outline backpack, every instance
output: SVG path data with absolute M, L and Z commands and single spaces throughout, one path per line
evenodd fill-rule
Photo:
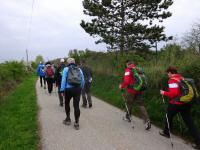
M 54 76 L 54 72 L 51 66 L 48 66 L 46 71 L 47 73 L 48 78 L 49 77 L 53 77 Z
M 68 84 L 73 85 L 71 86 L 76 86 L 76 87 L 81 85 L 81 72 L 79 68 L 75 66 L 76 67 L 69 66 L 68 74 L 67 79 Z
M 144 73 L 143 69 L 139 67 L 135 68 L 132 69 L 132 70 L 135 81 L 134 86 L 133 84 L 133 89 L 135 89 L 137 91 L 143 91 L 147 89 L 147 79 L 145 74 Z
M 181 79 L 179 82 L 178 80 L 179 84 L 181 93 L 181 97 L 178 97 L 174 99 L 185 103 L 193 102 L 192 101 L 197 99 L 198 97 L 199 99 L 199 95 L 197 91 L 197 88 L 196 88 L 194 80 L 190 78 L 183 78 L 185 79 Z M 175 78 L 174 80 L 176 80 Z

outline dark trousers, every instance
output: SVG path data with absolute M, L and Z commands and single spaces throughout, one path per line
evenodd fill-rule
M 53 78 L 46 78 L 48 88 L 48 92 L 51 93 L 53 89 Z
M 92 104 L 91 95 L 91 89 L 90 91 L 91 87 L 91 83 L 85 83 L 84 89 L 82 89 L 82 90 L 81 94 L 82 92 L 83 105 L 87 106 L 85 105 L 87 105 L 87 100 L 89 105 Z
M 169 104 L 167 110 L 167 114 L 169 122 L 170 131 L 172 131 L 173 127 L 173 119 L 176 114 L 179 113 L 181 114 L 183 120 L 189 129 L 189 130 L 194 138 L 195 138 L 195 142 L 198 144 L 200 144 L 200 136 L 197 128 L 196 125 L 195 125 L 191 115 L 191 106 L 193 105 L 189 104 L 181 105 Z M 165 122 L 165 125 L 164 132 L 168 134 L 169 132 L 167 123 L 167 119 Z
M 63 105 L 63 96 L 62 96 L 60 91 L 61 85 L 59 83 L 58 88 L 58 93 L 60 105 Z
M 42 81 L 43 79 L 44 85 L 45 87 L 46 85 L 46 80 L 44 76 L 40 76 L 40 82 L 41 88 L 43 84 Z
M 81 88 L 79 87 L 72 87 L 74 88 L 65 89 L 65 109 L 67 118 L 70 118 L 70 102 L 71 98 L 73 98 L 73 102 L 74 112 L 75 122 L 77 123 L 79 122 L 80 112 L 79 104 L 80 100 Z

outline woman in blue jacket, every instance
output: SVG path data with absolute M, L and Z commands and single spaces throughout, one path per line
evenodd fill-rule
M 66 97 L 65 98 L 65 104 L 66 118 L 63 122 L 64 124 L 69 125 L 71 124 L 70 113 L 70 101 L 72 97 L 73 99 L 74 113 L 75 121 L 74 125 L 75 129 L 79 130 L 79 124 L 80 110 L 79 106 L 81 91 L 84 87 L 84 85 L 85 83 L 83 74 L 80 68 L 79 69 L 75 63 L 75 59 L 73 58 L 68 58 L 67 60 L 68 66 L 64 68 L 63 73 L 61 84 L 61 88 L 60 91 L 62 92 L 62 96 Z

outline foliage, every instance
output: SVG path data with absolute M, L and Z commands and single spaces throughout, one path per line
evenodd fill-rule
M 200 53 L 200 23 L 197 23 L 193 24 L 193 25 L 190 31 L 186 33 L 185 34 L 183 38 L 183 42 L 187 49 L 188 48 L 195 50 Z
M 38 55 L 38 57 L 37 55 L 35 61 L 36 65 L 39 65 L 40 62 L 44 62 L 44 59 L 42 55 Z
M 36 77 L 30 77 L 30 76 L 26 78 L 23 83 L 18 86 L 15 91 L 8 96 L 1 102 L 0 109 L 0 134 L 1 132 L 0 141 L 0 149 L 3 150 L 23 150 L 21 149 L 28 150 L 34 150 L 38 149 L 39 139 L 38 127 L 37 118 L 37 113 L 38 109 L 36 101 L 36 94 L 35 87 Z
M 167 11 L 168 7 L 172 5 L 173 1 L 171 0 L 153 0 L 149 1 L 139 0 L 135 1 L 127 0 L 102 0 L 104 1 L 96 0 L 83 0 L 84 14 L 89 16 L 92 18 L 90 22 L 82 21 L 80 25 L 87 33 L 94 37 L 98 36 L 101 38 L 95 43 L 105 43 L 109 45 L 109 49 L 120 49 L 121 53 L 125 50 L 138 49 L 148 49 L 154 42 L 158 41 L 171 39 L 173 37 L 167 37 L 163 32 L 165 28 L 156 22 L 163 22 L 163 20 L 171 16 L 171 12 Z
M 23 62 L 12 61 L 8 62 L 2 63 L 0 65 L 0 101 L 4 94 L 11 90 L 20 82 L 21 82 L 28 73 L 27 71 L 26 73 L 25 64 L 24 66 Z

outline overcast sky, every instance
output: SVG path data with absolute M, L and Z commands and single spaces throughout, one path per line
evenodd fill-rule
M 18 60 L 25 59 L 26 55 L 25 50 L 28 49 L 30 59 L 35 60 L 36 55 L 42 55 L 44 58 L 46 60 L 54 58 L 67 57 L 68 51 L 71 49 L 86 49 L 86 48 L 99 51 L 106 51 L 106 48 L 104 44 L 97 45 L 93 42 L 96 40 L 89 36 L 79 25 L 81 20 L 86 18 L 83 13 L 82 0 L 35 0 L 31 28 L 29 27 L 31 12 L 32 4 L 32 0 L 0 0 L 0 62 L 7 60 Z M 165 34 L 181 37 L 184 32 L 188 31 L 193 23 L 199 21 L 200 0 L 176 0 L 170 9 L 173 14 L 171 17 L 164 21 L 165 29 Z M 28 32 L 31 29 L 30 39 Z

